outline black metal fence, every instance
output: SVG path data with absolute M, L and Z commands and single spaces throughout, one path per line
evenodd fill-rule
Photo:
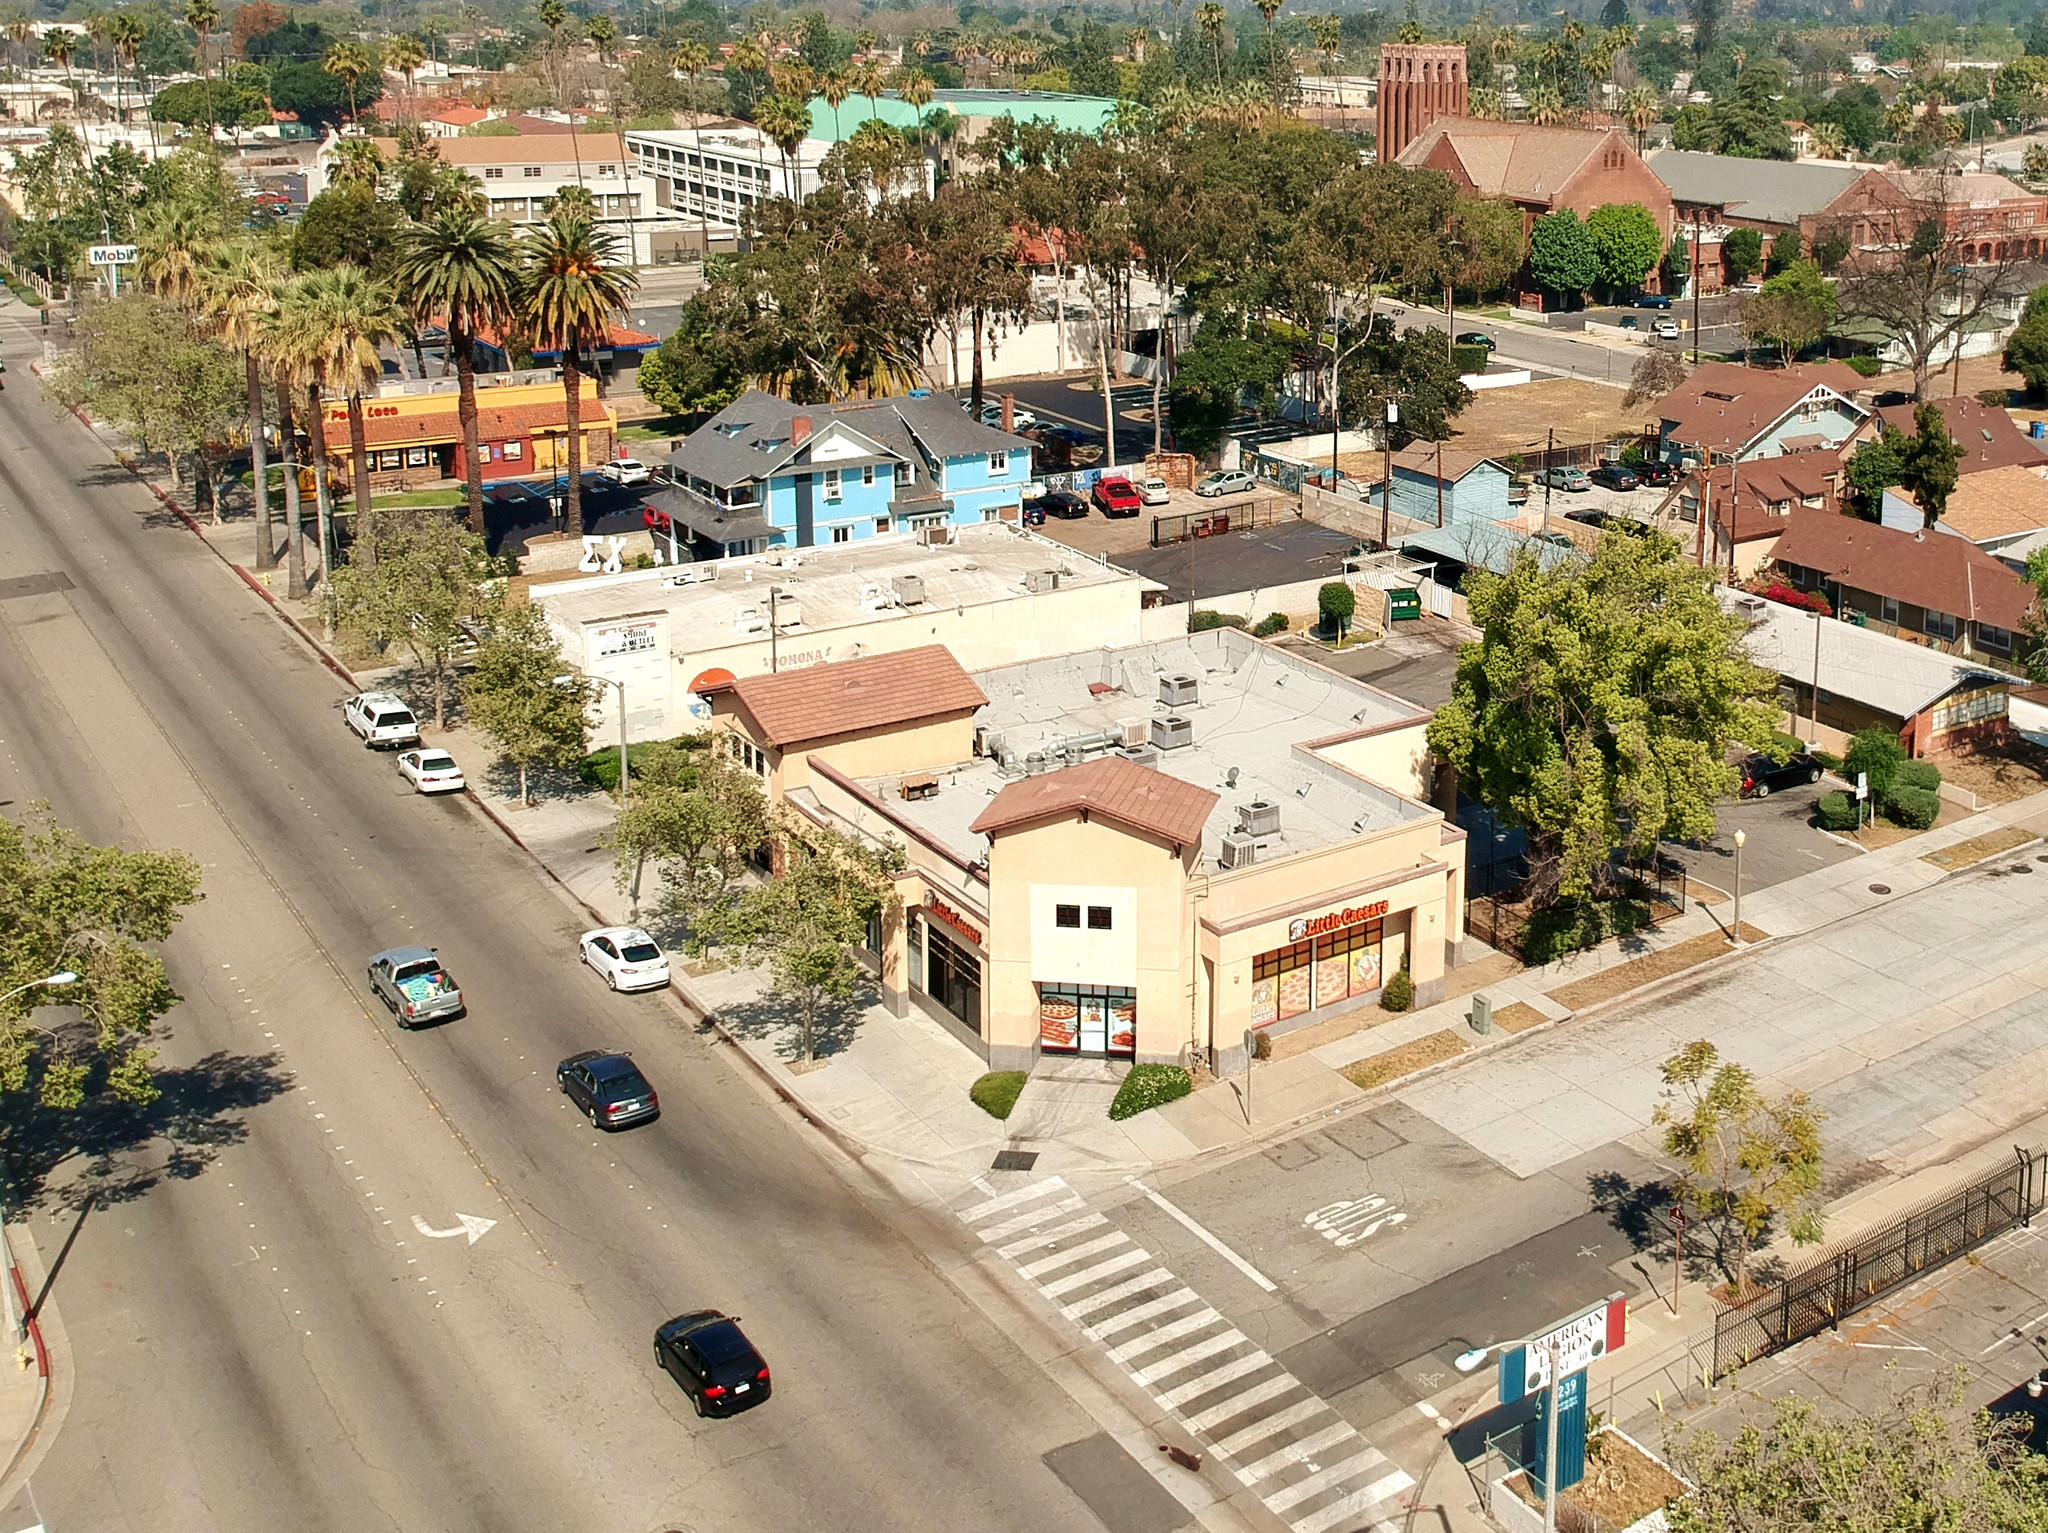
M 1216 509 L 1152 517 L 1151 546 L 1157 548 L 1192 539 L 1220 536 L 1303 519 L 1303 509 L 1299 501 L 1277 495 L 1259 495 L 1248 501 L 1217 502 Z
M 1990 1174 L 1927 1200 L 1866 1235 L 1821 1253 L 1764 1294 L 1717 1316 L 1712 1337 L 1712 1371 L 1716 1378 L 1831 1327 L 1900 1286 L 1942 1266 L 2001 1233 L 2029 1224 L 2041 1206 L 2048 1154 L 2016 1148 L 2013 1161 Z

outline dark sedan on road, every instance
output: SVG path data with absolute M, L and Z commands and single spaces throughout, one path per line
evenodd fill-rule
M 1819 782 L 1823 773 L 1822 765 L 1810 754 L 1799 753 L 1789 756 L 1782 765 L 1767 755 L 1759 754 L 1748 757 L 1741 764 L 1740 797 L 1766 798 L 1774 791 L 1794 786 Z
M 1459 345 L 1482 347 L 1490 352 L 1496 349 L 1496 344 L 1493 338 L 1482 332 L 1473 331 L 1458 334 L 1455 338 L 1455 343 Z
M 1640 293 L 1633 299 L 1633 306 L 1641 309 L 1668 310 L 1672 308 L 1672 301 L 1670 297 L 1662 294 Z
M 595 1126 L 609 1131 L 660 1117 L 659 1095 L 627 1054 L 588 1049 L 559 1062 L 557 1069 L 558 1086 Z
M 1029 504 L 1039 512 L 1041 520 L 1048 516 L 1063 519 L 1082 519 L 1087 517 L 1089 510 L 1087 501 L 1077 494 L 1064 490 L 1051 490 Z
M 765 1402 L 773 1393 L 769 1366 L 740 1329 L 736 1317 L 728 1317 L 714 1309 L 680 1315 L 656 1329 L 654 1344 L 656 1361 L 692 1398 L 699 1417 L 733 1415 Z
M 1631 491 L 1637 488 L 1640 481 L 1630 469 L 1619 464 L 1602 464 L 1594 469 L 1588 476 L 1593 483 L 1616 491 Z

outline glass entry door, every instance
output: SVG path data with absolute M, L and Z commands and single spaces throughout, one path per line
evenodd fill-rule
M 1109 1008 L 1107 999 L 1100 995 L 1084 996 L 1079 999 L 1079 1044 L 1081 1052 L 1088 1054 L 1107 1054 L 1109 1035 Z

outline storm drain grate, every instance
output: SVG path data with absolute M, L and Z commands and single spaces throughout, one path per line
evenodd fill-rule
M 995 1156 L 992 1169 L 996 1171 L 1029 1171 L 1034 1168 L 1039 1152 L 1015 1150 L 1002 1150 Z
M 1879 883 L 1873 883 L 1868 886 L 1870 892 L 1880 895 L 1888 895 L 1891 891 L 1890 886 Z

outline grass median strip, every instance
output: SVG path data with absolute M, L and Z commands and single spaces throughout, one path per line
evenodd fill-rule
M 1505 1032 L 1516 1033 L 1530 1029 L 1549 1020 L 1548 1015 L 1527 1003 L 1515 1003 L 1493 1013 L 1492 1020 L 1495 1027 Z
M 1693 967 L 1734 950 L 1732 943 L 1718 930 L 1676 943 L 1643 957 L 1614 966 L 1548 993 L 1554 1001 L 1576 1011 Z M 1769 934 L 1744 922 L 1743 937 L 1750 943 L 1765 939 Z
M 1467 1052 L 1471 1046 L 1452 1031 L 1440 1030 L 1379 1054 L 1371 1055 L 1344 1068 L 1341 1072 L 1347 1080 L 1361 1089 L 1371 1089 Z
M 2033 833 L 2014 827 L 2007 827 L 1924 855 L 1920 860 L 1945 871 L 1957 871 L 2038 839 Z

